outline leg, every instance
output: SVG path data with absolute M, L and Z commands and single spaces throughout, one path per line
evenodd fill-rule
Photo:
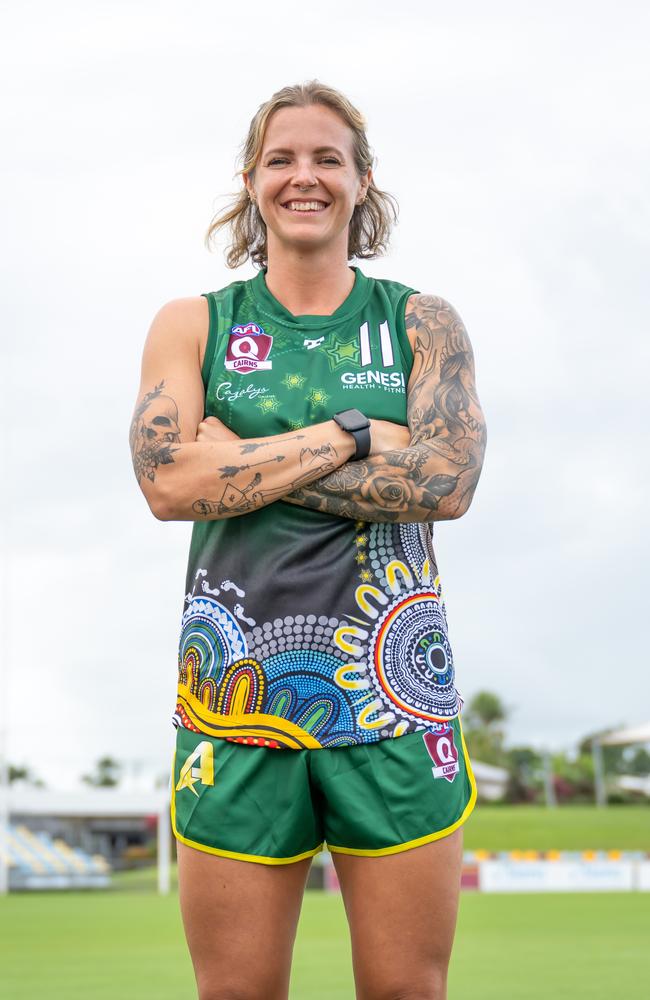
M 462 828 L 450 835 L 425 845 L 398 853 L 373 858 L 332 853 L 341 888 L 351 934 L 353 966 L 358 1000 L 445 1000 L 447 973 L 457 915 L 462 859 Z
M 288 864 L 271 865 L 225 858 L 197 850 L 177 842 L 180 902 L 185 931 L 197 981 L 199 1000 L 287 1000 L 292 953 L 303 894 L 311 858 Z

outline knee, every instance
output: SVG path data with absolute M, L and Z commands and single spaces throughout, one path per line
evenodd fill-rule
M 446 1000 L 447 994 L 447 967 L 433 970 L 424 978 L 413 981 L 410 976 L 406 982 L 403 978 L 399 981 L 385 982 L 370 989 L 358 991 L 358 1000 Z
M 261 989 L 256 991 L 244 986 L 229 985 L 224 983 L 207 982 L 203 983 L 197 981 L 198 993 L 198 1000 L 262 1000 L 263 992 Z
M 198 1000 L 257 1000 L 251 993 L 244 991 L 212 983 L 202 985 L 198 983 Z
M 260 984 L 233 983 L 222 980 L 218 981 L 213 978 L 209 980 L 197 979 L 198 1000 L 286 1000 L 287 993 L 281 989 L 274 989 L 273 985 L 268 983 Z
M 265 996 L 264 991 L 251 992 L 246 990 L 242 991 L 238 989 L 235 990 L 212 985 L 203 989 L 199 987 L 198 992 L 198 1000 L 262 1000 Z

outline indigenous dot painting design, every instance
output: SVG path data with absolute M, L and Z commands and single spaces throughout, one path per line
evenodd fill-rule
M 183 619 L 179 650 L 179 681 L 183 684 L 208 707 L 213 708 L 218 682 L 221 678 L 224 666 L 234 657 L 246 655 L 246 645 L 241 627 L 231 612 L 213 598 L 203 597 L 191 600 Z
M 356 743 L 353 698 L 343 696 L 334 678 L 342 662 L 341 654 L 333 645 L 333 636 L 342 623 L 334 617 L 299 614 L 276 619 L 252 630 L 245 638 L 260 656 L 269 687 L 268 712 L 292 720 L 319 740 L 321 745 L 334 746 L 352 745 Z
M 253 624 L 254 628 L 244 634 L 234 614 L 213 598 L 195 598 L 190 593 L 183 621 L 179 654 L 179 696 L 174 721 L 176 725 L 241 742 L 277 748 L 285 746 L 343 746 L 357 744 L 353 697 L 340 689 L 334 677 L 342 662 L 341 652 L 333 646 L 333 636 L 342 623 L 335 617 L 309 615 L 285 616 L 259 626 L 246 616 L 242 604 L 237 603 L 234 610 L 240 618 Z M 220 592 L 204 579 L 201 585 L 204 591 Z M 239 597 L 245 592 L 227 581 Z
M 438 721 L 441 714 L 453 716 L 456 712 L 456 697 L 452 686 L 453 666 L 450 646 L 446 638 L 438 595 L 434 591 L 420 590 L 407 598 L 393 602 L 374 630 L 371 642 L 371 650 L 379 693 L 384 692 L 392 703 L 404 712 L 406 718 Z
M 179 650 L 179 694 L 175 724 L 240 742 L 275 747 L 337 747 L 395 737 L 456 717 L 462 704 L 454 685 L 454 669 L 441 589 L 433 554 L 430 527 L 418 524 L 372 524 L 359 521 L 354 526 L 352 560 L 360 581 L 353 589 L 355 608 L 344 617 L 310 614 L 285 615 L 259 624 L 246 613 L 242 600 L 246 593 L 230 580 L 211 588 L 206 571 L 199 571 L 203 595 L 188 594 Z M 233 595 L 233 610 L 225 605 Z
M 358 702 L 357 727 L 375 733 L 377 738 L 395 737 L 456 716 L 462 704 L 454 685 L 454 668 L 440 583 L 434 558 L 430 528 L 422 524 L 367 524 L 359 521 L 356 526 L 356 552 L 364 551 L 375 583 L 363 582 L 355 590 L 356 603 L 364 618 L 355 617 L 356 624 L 342 627 L 336 632 L 335 642 L 353 660 L 338 676 L 339 685 L 364 691 Z

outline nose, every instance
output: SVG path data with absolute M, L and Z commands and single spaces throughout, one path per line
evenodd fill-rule
M 310 160 L 300 160 L 296 162 L 296 167 L 292 181 L 292 185 L 304 188 L 316 186 L 318 182 L 314 175 L 313 167 Z

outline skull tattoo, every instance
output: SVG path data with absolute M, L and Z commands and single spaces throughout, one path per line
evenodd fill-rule
M 164 386 L 164 380 L 151 392 L 146 394 L 134 413 L 130 434 L 130 442 L 134 468 L 138 482 L 144 476 L 154 482 L 156 468 L 162 464 L 169 464 L 173 462 L 173 450 L 171 444 L 180 443 L 180 430 L 178 409 L 173 399 L 161 393 Z

